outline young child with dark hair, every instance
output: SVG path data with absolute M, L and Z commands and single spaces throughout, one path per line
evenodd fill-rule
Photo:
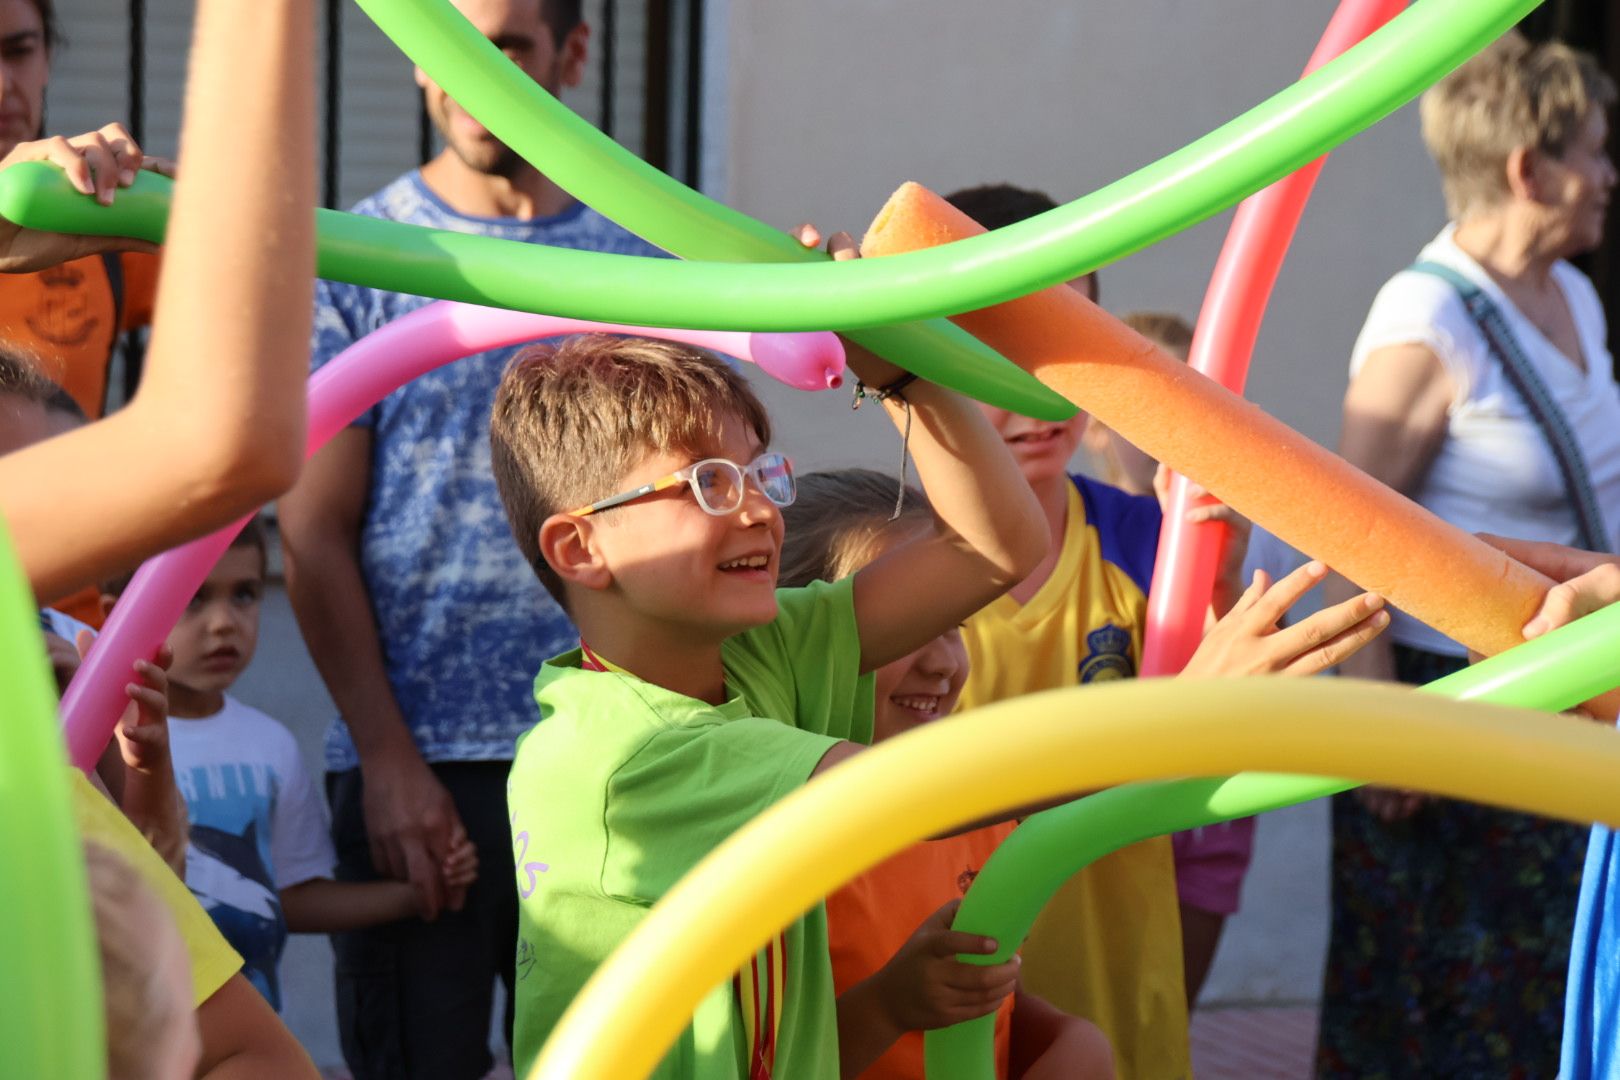
M 1082 413 L 1064 422 L 1044 422 L 986 406 L 984 412 L 1037 497 L 1050 542 L 1049 553 L 1035 571 L 965 622 L 964 636 L 974 672 L 961 694 L 964 709 L 1046 690 L 1137 676 L 1162 514 L 1153 495 L 1137 495 L 1068 470 L 1091 419 Z M 1118 850 L 1082 870 L 1060 889 L 1040 915 L 1025 946 L 1024 984 L 1063 1010 L 1097 1022 L 1113 1046 L 1117 1072 L 1127 1080 L 1189 1075 L 1188 1000 L 1176 868 L 1170 837 L 1156 837 Z M 1296 630 L 1335 626 L 1296 670 L 1326 668 L 1361 647 L 1387 621 L 1375 598 L 1361 596 L 1283 633 L 1275 623 L 1324 573 L 1315 563 L 1279 581 L 1286 603 L 1260 602 L 1265 574 L 1240 598 L 1188 666 L 1189 674 L 1230 675 L 1282 670 L 1304 644 Z M 1033 203 L 992 205 L 1006 214 L 980 223 L 999 228 L 1037 212 Z M 1220 640 L 1247 622 L 1246 645 L 1235 654 L 1224 649 Z M 1214 614 L 1223 613 L 1242 585 L 1232 581 L 1218 591 Z M 1223 507 L 1201 506 L 1188 513 L 1194 521 L 1230 514 Z M 971 190 L 947 197 L 971 216 L 975 207 Z
M 418 917 L 419 899 L 415 887 L 404 881 L 342 882 L 331 880 L 335 858 L 328 832 L 324 804 L 306 769 L 293 735 L 275 719 L 230 697 L 226 692 L 251 662 L 256 647 L 267 566 L 267 535 L 257 518 L 238 535 L 195 594 L 169 636 L 169 729 L 175 777 L 185 798 L 191 828 L 184 881 L 244 960 L 244 974 L 277 1010 L 282 1006 L 277 967 L 289 932 L 330 932 Z M 463 836 L 445 863 L 445 876 L 462 887 L 476 877 L 477 855 Z M 128 579 L 109 585 L 106 600 L 111 606 Z
M 958 904 L 985 862 L 1016 825 L 1009 821 L 914 845 L 852 880 L 825 900 L 833 974 L 840 1009 L 868 1006 L 884 1020 L 869 1031 L 883 1055 L 861 1075 L 867 1080 L 925 1080 L 923 1031 L 995 1013 L 995 1076 L 1017 1080 L 1112 1077 L 1112 1055 L 1105 1038 L 1093 1024 L 1063 1013 L 1023 988 L 988 1003 L 949 992 L 957 974 L 973 970 L 957 957 L 974 944 L 974 937 L 950 930 Z M 781 584 L 794 588 L 843 579 L 906 541 L 935 530 L 934 517 L 923 494 L 908 486 L 897 508 L 895 479 L 870 470 L 848 469 L 807 475 L 799 483 L 797 500 L 787 511 Z M 874 744 L 952 714 L 970 666 L 959 628 L 952 627 L 926 645 L 874 671 Z
M 990 231 L 1019 222 L 1057 208 L 1059 204 L 1045 192 L 1004 183 L 991 183 L 958 190 L 946 196 L 946 200 Z M 1094 303 L 1099 302 L 1100 286 L 1097 271 L 1091 271 L 1071 280 L 1070 284 Z

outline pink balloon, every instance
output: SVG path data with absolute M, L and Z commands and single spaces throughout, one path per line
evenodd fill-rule
M 1325 161 L 1325 156 L 1244 201 L 1237 211 L 1204 300 L 1189 357 L 1190 366 L 1241 395 L 1265 308 L 1303 211 Z M 1173 474 L 1148 602 L 1142 676 L 1171 675 L 1181 671 L 1200 642 L 1228 528 L 1222 523 L 1188 524 L 1185 514 L 1196 505 L 1184 476 Z M 1304 70 L 1307 75 L 1372 33 L 1405 8 L 1404 0 L 1343 0 Z
M 830 332 L 769 334 L 633 327 L 530 314 L 451 302 L 434 302 L 383 327 L 351 346 L 309 378 L 307 457 L 387 394 L 427 371 L 472 354 L 570 333 L 599 332 L 670 339 L 751 361 L 785 384 L 808 391 L 840 387 L 846 362 L 841 342 Z M 83 770 L 92 768 L 106 745 L 127 702 L 124 689 L 136 658 L 153 658 L 208 573 L 249 518 L 175 549 L 142 564 L 61 700 L 61 712 L 71 761 Z

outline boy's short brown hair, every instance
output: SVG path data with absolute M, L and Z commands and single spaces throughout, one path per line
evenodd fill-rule
M 617 485 L 646 455 L 671 451 L 707 455 L 724 418 L 733 414 L 756 432 L 762 445 L 770 444 L 769 416 L 742 376 L 725 361 L 694 347 L 659 340 L 588 334 L 567 338 L 558 345 L 534 345 L 513 358 L 497 391 L 490 424 L 493 472 L 517 545 L 548 591 L 567 609 L 561 580 L 540 554 L 537 532 L 548 517 L 615 494 Z
M 1593 57 L 1556 41 L 1533 45 L 1520 33 L 1512 30 L 1423 94 L 1420 108 L 1424 140 L 1441 173 L 1448 213 L 1455 219 L 1500 204 L 1508 195 L 1505 167 L 1511 151 L 1525 146 L 1560 159 L 1595 109 L 1607 109 L 1616 103 L 1616 84 Z

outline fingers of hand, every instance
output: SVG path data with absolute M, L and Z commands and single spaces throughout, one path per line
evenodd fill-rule
M 929 936 L 930 950 L 937 956 L 978 955 L 994 955 L 998 949 L 998 943 L 994 938 L 951 930 L 939 930 Z
M 961 902 L 956 898 L 943 905 L 925 919 L 919 929 L 935 928 L 943 930 L 949 929 Z
M 114 193 L 120 182 L 120 163 L 117 153 L 100 130 L 72 138 L 69 142 L 81 156 L 90 171 L 94 194 L 101 205 L 111 205 Z
M 136 706 L 135 725 L 143 729 L 165 729 L 165 725 L 161 724 L 167 709 L 167 698 L 163 690 L 135 683 L 126 684 L 126 694 Z
M 846 261 L 859 258 L 859 248 L 852 236 L 848 232 L 840 231 L 828 239 L 827 246 L 828 252 L 835 261 Z
M 144 155 L 134 139 L 121 123 L 113 122 L 101 128 L 98 132 L 115 159 L 117 183 L 121 186 L 127 186 L 134 181 L 136 173 L 142 166 Z
M 820 248 L 822 238 L 818 229 L 811 223 L 805 222 L 790 230 L 790 234 L 803 246 L 810 249 Z
M 402 843 L 400 847 L 408 878 L 422 893 L 424 918 L 431 920 L 444 908 L 445 890 L 438 860 L 433 859 L 425 847 L 419 843 Z
M 1549 590 L 1538 613 L 1525 627 L 1523 632 L 1526 638 L 1535 637 L 1620 600 L 1620 568 L 1607 562 Z
M 1322 581 L 1327 576 L 1327 567 L 1320 562 L 1312 560 L 1299 567 L 1272 586 L 1254 605 L 1253 616 L 1268 627 L 1274 627 L 1281 618 L 1303 595 Z
M 940 983 L 962 993 L 982 995 L 993 995 L 998 999 L 1015 988 L 1021 964 L 1020 958 L 1016 954 L 1005 962 L 993 965 L 979 965 L 952 960 L 941 974 Z
M 82 194 L 91 195 L 96 193 L 92 171 L 81 152 L 62 136 L 53 136 L 35 142 L 21 145 L 8 158 L 12 160 L 43 160 L 60 167 L 73 187 Z
M 1298 625 L 1275 636 L 1274 641 L 1284 649 L 1284 657 L 1289 660 L 1284 672 L 1294 675 L 1314 674 L 1340 663 L 1357 652 L 1382 632 L 1389 622 L 1389 612 L 1382 610 L 1383 600 L 1369 593 L 1319 613 Z M 1304 638 L 1292 637 L 1295 631 L 1309 631 Z M 1315 622 L 1323 616 L 1333 616 L 1328 621 Z
M 1239 597 L 1226 618 L 1238 618 L 1249 612 L 1272 585 L 1269 576 L 1264 570 L 1256 569 L 1248 586 Z
M 156 691 L 161 695 L 166 695 L 169 683 L 166 666 L 144 660 L 137 660 L 134 665 L 134 671 L 142 685 Z

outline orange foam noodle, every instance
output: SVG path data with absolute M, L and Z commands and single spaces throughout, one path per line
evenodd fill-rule
M 1112 428 L 1143 451 L 1206 487 L 1213 495 L 1292 545 L 1475 651 L 1490 655 L 1522 642 L 1521 630 L 1553 582 L 1422 508 L 1153 345 L 1070 287 L 1058 286 L 1001 305 L 952 317 L 955 322 Z M 906 183 L 889 199 L 862 242 L 862 255 L 874 257 L 931 247 L 982 233 L 984 228 L 920 184 Z

